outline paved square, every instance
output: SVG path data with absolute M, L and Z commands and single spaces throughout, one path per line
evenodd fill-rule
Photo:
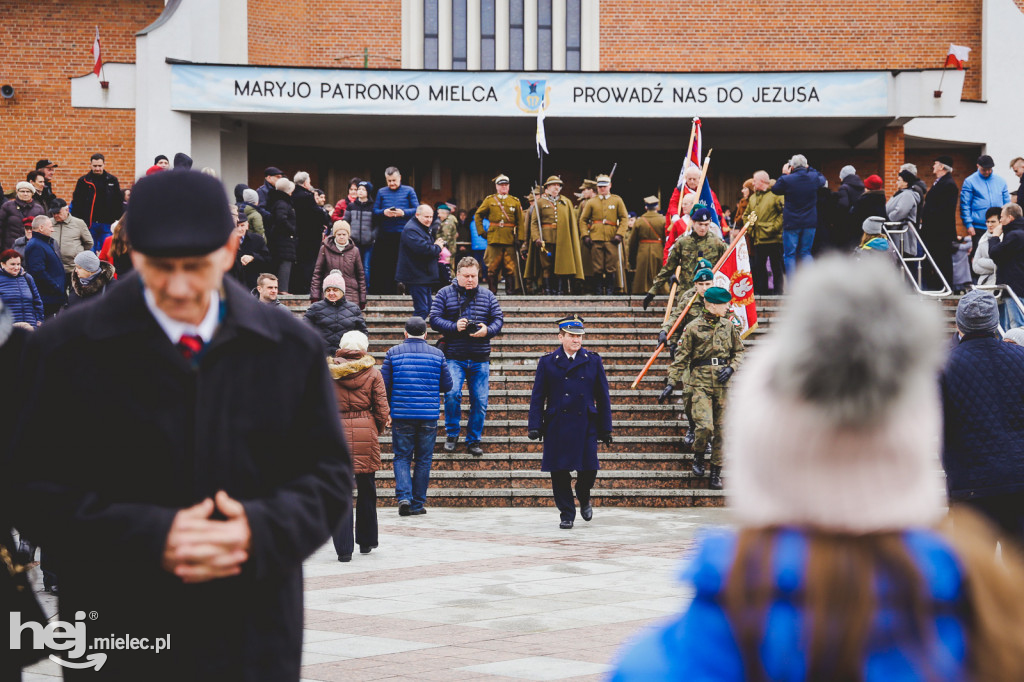
M 303 679 L 313 681 L 400 680 L 602 680 L 611 669 L 623 644 L 647 625 L 679 610 L 690 597 L 677 581 L 682 558 L 702 526 L 727 524 L 727 509 L 635 509 L 596 506 L 593 522 L 578 520 L 574 530 L 560 530 L 555 508 L 431 508 L 425 516 L 399 517 L 393 508 L 380 509 L 380 547 L 368 555 L 355 555 L 350 563 L 339 563 L 331 543 L 326 544 L 306 562 Z M 61 674 L 57 666 L 45 660 L 26 671 L 25 680 L 52 680 Z M 48 614 L 56 610 L 53 597 L 43 595 Z

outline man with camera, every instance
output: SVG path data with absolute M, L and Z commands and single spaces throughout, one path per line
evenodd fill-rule
M 488 404 L 490 340 L 501 331 L 503 324 L 503 313 L 493 290 L 479 288 L 480 265 L 473 257 L 464 257 L 457 265 L 456 282 L 441 289 L 434 298 L 430 313 L 430 326 L 444 336 L 440 343 L 446 355 L 453 385 L 445 396 L 446 441 L 443 448 L 449 453 L 454 450 L 460 434 L 462 385 L 468 384 L 470 396 L 470 411 L 466 435 L 467 451 L 474 456 L 482 456 L 481 438 Z

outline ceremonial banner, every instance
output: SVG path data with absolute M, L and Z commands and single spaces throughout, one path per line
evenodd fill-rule
M 745 239 L 741 238 L 724 262 L 719 270 L 715 273 L 714 286 L 722 287 L 729 291 L 732 297 L 730 307 L 738 321 L 742 339 L 746 338 L 757 325 L 757 315 L 752 276 L 750 270 L 749 252 Z

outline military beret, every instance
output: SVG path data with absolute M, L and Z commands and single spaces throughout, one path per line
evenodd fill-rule
M 133 187 L 127 210 L 127 233 L 133 250 L 153 257 L 180 257 L 205 255 L 224 247 L 236 225 L 230 213 L 224 186 L 217 178 L 202 173 L 182 170 L 174 173 L 159 173 L 140 179 Z
M 573 314 L 557 321 L 560 332 L 581 335 L 585 333 L 583 324 L 584 320 L 577 314 Z
M 508 176 L 503 174 L 499 174 L 499 175 L 495 177 L 492 181 L 496 184 L 508 184 L 510 181 Z
M 605 174 L 601 174 L 596 177 L 596 184 L 598 187 L 607 186 L 611 184 L 611 177 Z
M 707 269 L 712 270 L 714 266 L 708 259 L 704 258 L 698 258 L 695 268 L 695 272 L 698 270 L 706 268 Z
M 698 204 L 691 210 L 690 215 L 691 219 L 695 222 L 702 222 L 711 221 L 712 217 L 710 210 L 705 206 Z
M 713 281 L 714 275 L 710 268 L 699 268 L 695 273 L 692 280 L 694 283 L 701 282 L 706 282 Z
M 731 302 L 731 295 L 727 289 L 720 287 L 710 287 L 704 294 L 705 301 L 719 304 Z

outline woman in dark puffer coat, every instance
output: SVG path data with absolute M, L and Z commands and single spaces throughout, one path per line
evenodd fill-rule
M 42 300 L 33 278 L 22 267 L 22 256 L 15 250 L 9 249 L 0 254 L 0 299 L 12 315 L 12 323 L 23 322 L 35 327 L 42 323 L 44 316 Z
M 16 197 L 0 204 L 0 248 L 5 250 L 12 248 L 16 240 L 24 236 L 26 227 L 30 226 L 33 218 L 46 213 L 41 205 L 33 200 L 33 189 L 31 184 L 26 182 L 18 182 Z
M 367 554 L 378 545 L 378 532 L 374 475 L 381 467 L 379 434 L 392 424 L 384 380 L 372 356 L 367 354 L 368 342 L 366 335 L 358 331 L 350 331 L 343 336 L 334 358 L 328 359 L 340 416 L 346 439 L 352 454 L 358 495 L 355 512 L 355 543 L 353 541 L 353 510 L 348 511 L 333 536 L 339 561 L 350 561 L 355 544 L 359 544 L 361 554 Z
M 366 286 L 362 259 L 359 249 L 350 239 L 351 229 L 347 221 L 339 220 L 334 225 L 331 236 L 327 238 L 321 248 L 317 258 L 311 282 L 310 295 L 312 303 L 322 299 L 322 282 L 326 274 L 334 270 L 339 270 L 345 278 L 347 298 L 358 304 L 360 309 L 364 309 L 366 304 Z
M 303 318 L 314 326 L 324 340 L 326 353 L 331 353 L 337 348 L 342 335 L 349 331 L 356 330 L 366 333 L 368 332 L 362 312 L 359 307 L 345 299 L 345 282 L 341 272 L 334 270 L 323 280 L 324 299 L 309 306 Z

